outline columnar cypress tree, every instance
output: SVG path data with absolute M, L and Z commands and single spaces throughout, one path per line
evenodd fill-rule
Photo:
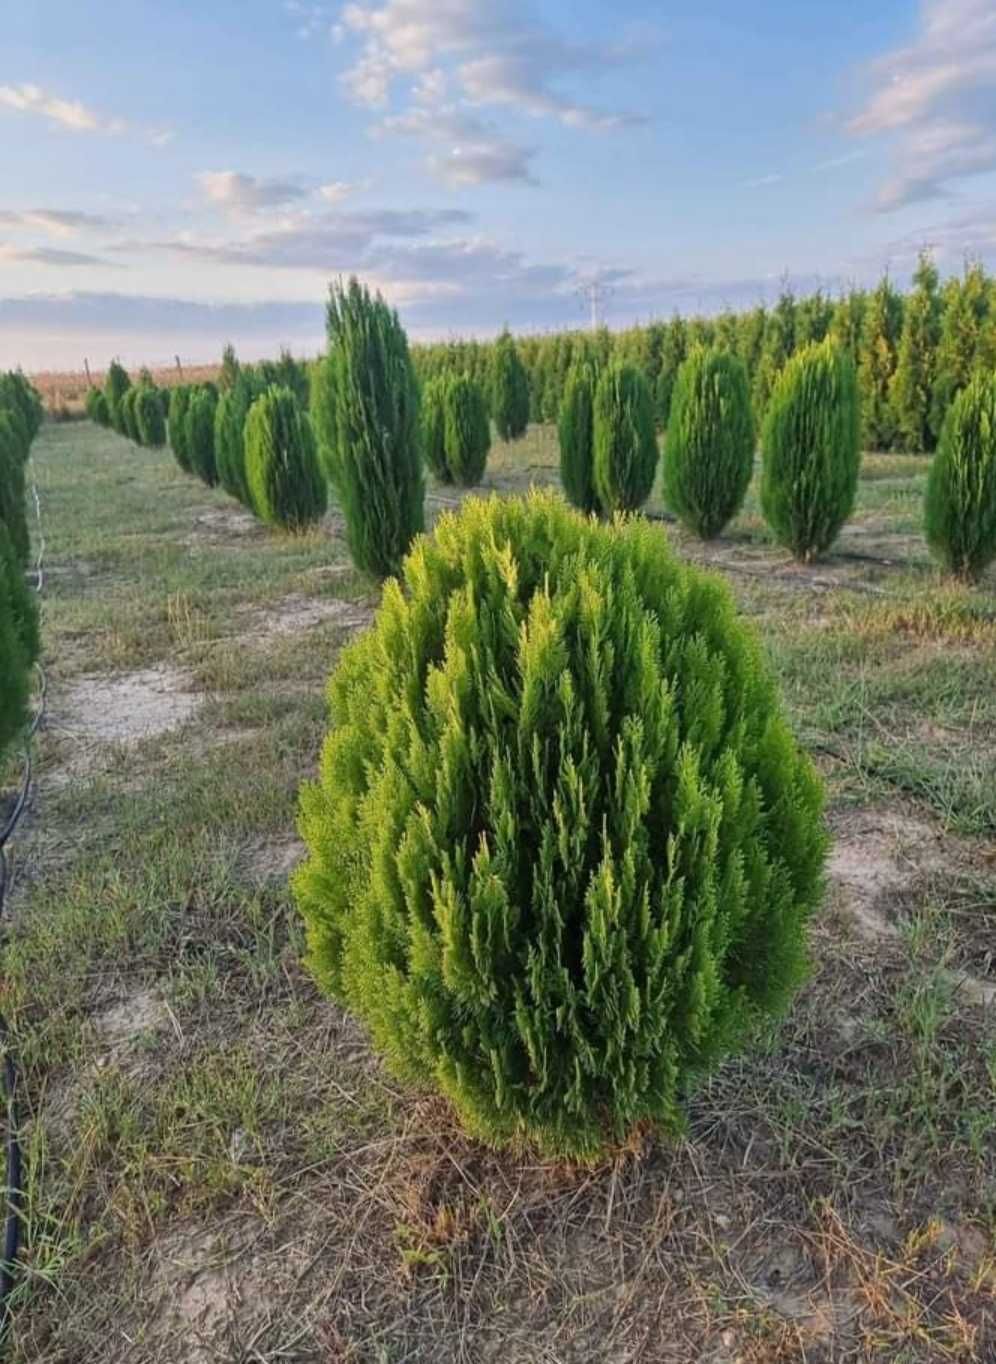
M 867 292 L 852 286 L 846 294 L 842 294 L 834 308 L 829 333 L 834 342 L 849 355 L 856 369 L 858 365 L 864 324 L 864 316 L 867 308 L 868 298 Z
M 860 462 L 859 417 L 854 367 L 847 354 L 829 340 L 805 348 L 790 360 L 780 376 L 770 401 L 763 431 L 763 469 L 761 494 L 762 508 L 777 540 L 808 564 L 831 545 L 854 506 Z
M 105 394 L 107 401 L 111 425 L 120 434 L 126 434 L 121 411 L 121 402 L 125 394 L 131 386 L 129 377 L 126 370 L 115 360 L 111 364 L 108 370 L 105 381 Z
M 597 376 L 593 362 L 582 357 L 569 372 L 558 425 L 561 479 L 565 493 L 571 503 L 587 514 L 597 511 L 599 506 L 594 474 L 594 401 Z
M 646 381 L 634 367 L 613 363 L 602 373 L 596 388 L 593 410 L 594 482 L 600 505 L 607 512 L 636 510 L 647 500 L 653 486 L 658 456 L 652 401 Z
M 137 395 L 134 401 L 134 410 L 139 440 L 142 445 L 152 448 L 161 448 L 166 442 L 166 424 L 164 419 L 162 398 L 157 388 L 153 386 L 143 386 L 136 390 Z
M 951 573 L 969 581 L 977 579 L 996 557 L 996 375 L 980 372 L 956 395 L 949 407 L 937 451 L 930 466 L 925 503 L 926 538 L 933 552 Z
M 334 353 L 335 396 L 334 413 L 336 449 L 335 486 L 346 522 L 348 542 L 354 562 L 360 569 L 383 577 L 396 572 L 412 540 L 424 527 L 424 476 L 420 450 L 417 385 L 405 333 L 397 317 L 378 294 L 375 298 L 354 277 L 347 286 L 333 285 L 328 306 L 329 349 Z
M 906 302 L 896 368 L 890 388 L 890 399 L 900 443 L 908 452 L 919 453 L 933 450 L 935 442 L 931 422 L 931 412 L 936 374 L 936 353 L 939 340 L 941 307 L 937 269 L 927 253 L 921 253 L 914 279 L 915 288 Z
M 948 407 L 958 392 L 966 386 L 983 357 L 983 340 L 991 308 L 991 287 L 981 264 L 975 263 L 966 267 L 963 278 L 949 280 L 943 292 L 943 308 L 941 334 L 937 354 L 936 372 L 931 413 L 931 428 L 936 438 L 940 437 Z
M 506 329 L 502 334 L 495 347 L 493 360 L 491 409 L 497 431 L 502 440 L 509 441 L 521 438 L 527 432 L 529 416 L 529 389 L 527 377 L 513 339 Z
M 7 408 L 15 420 L 19 428 L 23 430 L 25 445 L 24 454 L 27 458 L 27 450 L 40 428 L 43 416 L 43 405 L 39 393 L 20 371 L 8 371 L 0 377 L 0 408 Z
M 252 403 L 245 427 L 246 474 L 253 506 L 260 518 L 269 524 L 293 531 L 299 531 L 320 520 L 327 507 L 327 487 L 319 464 L 311 424 L 291 389 L 272 386 Z
M 336 356 L 331 350 L 313 364 L 310 378 L 309 407 L 319 461 L 332 488 L 336 486 L 336 459 L 337 443 L 335 421 L 335 414 L 337 385 L 335 372 Z
M 491 431 L 487 407 L 481 387 L 467 376 L 454 377 L 446 389 L 444 435 L 446 463 L 454 483 L 464 487 L 477 486 L 483 477 L 491 444 Z
M 21 639 L 21 631 L 15 612 L 15 605 L 8 576 L 0 564 L 0 761 L 5 756 L 7 749 L 26 726 L 29 689 L 28 665 Z M 6 553 L 0 550 L 0 562 L 6 557 Z
M 168 434 L 169 442 L 179 467 L 186 472 L 193 472 L 187 442 L 187 417 L 192 389 L 186 385 L 179 385 L 172 388 L 170 392 L 168 415 Z
M 452 378 L 446 374 L 439 374 L 428 381 L 423 388 L 420 412 L 422 446 L 425 462 L 437 480 L 445 484 L 451 484 L 454 480 L 447 460 L 446 441 L 446 397 Z
M 4 592 L 17 640 L 23 655 L 25 666 L 32 666 L 40 655 L 40 621 L 36 593 L 28 584 L 25 578 L 23 564 L 16 551 L 5 525 L 0 523 L 0 592 Z
M 27 563 L 30 548 L 28 525 L 25 506 L 25 481 L 24 462 L 21 452 L 21 436 L 8 409 L 0 408 L 0 523 L 5 527 L 18 560 L 22 566 Z
M 245 426 L 249 411 L 254 401 L 264 390 L 260 379 L 250 367 L 241 367 L 231 388 L 221 394 L 215 412 L 215 448 L 216 470 L 220 484 L 229 494 L 251 509 L 252 500 L 248 485 L 245 454 Z
M 903 299 L 885 274 L 879 286 L 870 294 L 864 316 L 858 367 L 858 377 L 861 407 L 861 437 L 867 450 L 891 450 L 896 443 L 897 427 L 890 395 L 893 378 L 897 364 L 899 342 L 903 319 Z
M 705 540 L 715 537 L 741 508 L 753 471 L 755 431 L 746 374 L 742 361 L 730 352 L 698 349 L 692 352 L 679 371 L 672 402 L 663 463 L 664 498 L 683 524 Z
M 141 390 L 140 386 L 132 385 L 121 399 L 120 410 L 123 429 L 122 433 L 135 444 L 141 444 L 140 428 L 138 424 L 137 403 L 139 394 Z
M 209 487 L 217 486 L 218 478 L 215 450 L 215 411 L 217 404 L 217 393 L 211 385 L 199 385 L 193 389 L 188 404 L 185 421 L 185 447 L 191 470 Z
M 757 1022 L 784 1010 L 805 971 L 805 925 L 820 896 L 825 845 L 819 779 L 785 723 L 769 667 L 722 582 L 678 561 L 658 530 L 638 520 L 610 527 L 579 515 L 551 493 L 523 499 L 470 499 L 413 548 L 398 583 L 388 583 L 374 628 L 344 651 L 329 685 L 331 731 L 323 749 L 319 781 L 301 793 L 301 831 L 311 855 L 293 883 L 307 930 L 308 962 L 322 987 L 357 1011 L 399 1075 L 439 1087 L 474 1133 L 493 1144 L 530 1140 L 556 1154 L 588 1157 L 629 1139 L 640 1122 L 680 1129 L 684 1101 L 697 1076 L 746 1041 Z
M 755 416 L 758 423 L 762 421 L 773 389 L 782 370 L 792 353 L 794 317 L 794 301 L 790 293 L 784 292 L 778 305 L 767 314 L 761 351 L 753 382 L 752 399 Z
M 665 429 L 668 422 L 672 392 L 679 368 L 686 357 L 689 349 L 688 329 L 685 320 L 676 314 L 667 326 L 661 348 L 660 366 L 655 391 L 655 410 L 658 425 Z

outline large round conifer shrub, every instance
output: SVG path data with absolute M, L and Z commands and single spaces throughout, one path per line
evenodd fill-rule
M 763 461 L 761 495 L 762 510 L 777 540 L 803 562 L 810 563 L 831 546 L 854 506 L 860 466 L 860 415 L 854 366 L 849 354 L 830 339 L 804 347 L 789 360 L 777 378 L 766 408 L 762 440 Z
M 603 371 L 596 387 L 593 408 L 593 457 L 594 485 L 602 510 L 606 512 L 633 511 L 642 506 L 652 491 L 659 455 L 650 390 L 644 377 L 633 365 L 615 362 Z
M 625 1139 L 640 1122 L 680 1129 L 683 1097 L 696 1077 L 747 1039 L 756 1022 L 785 1009 L 805 970 L 805 924 L 820 894 L 825 850 L 819 778 L 792 738 L 762 652 L 721 582 L 674 558 L 660 530 L 638 520 L 606 525 L 581 516 L 552 493 L 533 493 L 526 500 L 471 499 L 415 543 L 398 579 L 388 582 L 374 626 L 344 651 L 328 685 L 332 728 L 322 752 L 319 780 L 302 791 L 300 828 L 311 854 L 294 881 L 306 925 L 310 966 L 322 988 L 359 1014 L 399 1075 L 440 1088 L 474 1134 L 494 1143 L 531 1141 L 552 1152 L 586 1157 Z
M 272 386 L 253 403 L 248 415 L 245 431 L 246 474 L 253 507 L 261 519 L 269 524 L 293 531 L 302 530 L 321 519 L 327 508 L 327 486 L 319 463 L 311 424 L 293 391 L 285 387 Z
M 740 510 L 752 476 L 755 444 L 755 429 L 746 370 L 740 359 L 726 351 L 696 347 L 679 368 L 671 401 L 663 465 L 664 500 L 684 525 L 705 541 L 714 538 Z
M 949 572 L 969 582 L 979 578 L 996 556 L 996 376 L 980 372 L 953 400 L 945 418 L 937 450 L 931 462 L 926 491 L 925 508 L 926 536 L 931 549 Z

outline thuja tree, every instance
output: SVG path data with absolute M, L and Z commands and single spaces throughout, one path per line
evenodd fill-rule
M 5 525 L 0 522 L 0 577 L 13 624 L 16 638 L 23 655 L 25 666 L 33 665 L 40 653 L 40 623 L 37 595 L 25 578 L 23 562 L 17 553 Z
M 178 466 L 187 473 L 192 471 L 187 445 L 186 428 L 186 421 L 191 395 L 191 387 L 186 385 L 178 385 L 170 390 L 167 425 L 168 429 L 168 439 Z
M 981 264 L 974 263 L 966 267 L 963 278 L 949 280 L 943 292 L 944 305 L 940 340 L 938 346 L 931 415 L 931 428 L 936 438 L 940 436 L 948 408 L 958 392 L 965 387 L 980 364 L 986 358 L 984 342 L 987 323 L 992 312 L 991 285 Z
M 762 435 L 763 465 L 761 496 L 763 510 L 777 540 L 803 562 L 810 562 L 830 547 L 854 506 L 860 462 L 860 424 L 854 367 L 847 353 L 829 339 L 798 352 L 785 367 L 771 397 Z
M 8 566 L 12 563 L 20 577 L 20 567 L 5 530 L 0 529 L 0 763 L 11 744 L 26 725 L 29 688 L 28 670 L 29 664 L 23 641 L 23 626 L 18 614 L 17 600 Z
M 215 453 L 215 411 L 217 403 L 217 393 L 211 385 L 201 385 L 194 388 L 190 396 L 185 418 L 185 449 L 191 472 L 195 472 L 208 487 L 217 485 L 218 477 Z
M 24 461 L 21 453 L 19 432 L 8 410 L 0 407 L 0 521 L 6 529 L 19 562 L 23 565 L 27 562 L 29 551 L 29 534 L 25 503 L 25 484 Z
M 445 484 L 453 482 L 446 454 L 446 395 L 453 378 L 446 374 L 439 374 L 427 381 L 422 391 L 420 409 L 420 417 L 422 449 L 426 464 L 437 480 Z
M 725 585 L 674 558 L 660 532 L 637 519 L 610 526 L 580 515 L 551 493 L 525 499 L 472 499 L 413 548 L 398 582 L 389 583 L 373 628 L 345 651 L 329 684 L 331 724 L 317 781 L 302 792 L 300 828 L 311 855 L 294 880 L 307 931 L 308 961 L 321 986 L 359 1014 L 399 1075 L 441 1089 L 473 1133 L 494 1144 L 529 1140 L 554 1153 L 588 1157 L 627 1139 L 641 1122 L 679 1130 L 685 1097 L 697 1077 L 787 1005 L 805 970 L 804 926 L 820 894 L 825 845 L 818 776 L 790 735 L 762 649 L 738 617 Z
M 506 329 L 499 339 L 494 349 L 491 380 L 491 407 L 496 429 L 502 440 L 509 441 L 516 440 L 525 435 L 528 427 L 530 405 L 528 378 L 513 339 Z
M 890 450 L 896 445 L 898 430 L 892 396 L 892 384 L 898 361 L 898 352 L 903 319 L 903 299 L 886 275 L 879 285 L 869 296 L 864 315 L 858 365 L 860 379 L 861 435 L 866 448 L 874 450 Z
M 15 419 L 17 426 L 23 433 L 25 459 L 29 447 L 40 428 L 43 416 L 43 405 L 39 393 L 21 371 L 10 371 L 0 376 L 0 407 L 7 409 Z
M 572 367 L 568 374 L 558 424 L 561 481 L 566 495 L 572 504 L 585 513 L 597 512 L 599 504 L 594 475 L 594 400 L 597 378 L 595 366 L 590 360 L 582 359 Z
M 241 367 L 231 388 L 221 394 L 215 412 L 215 453 L 217 474 L 221 486 L 231 495 L 248 507 L 253 506 L 248 484 L 245 451 L 245 428 L 248 414 L 255 399 L 265 391 L 261 381 L 251 368 Z
M 218 378 L 218 386 L 221 393 L 226 393 L 233 388 L 240 372 L 240 365 L 233 345 L 229 343 L 224 347 L 221 366 Z
M 906 299 L 896 367 L 890 386 L 890 399 L 901 448 L 914 453 L 928 452 L 934 448 L 935 442 L 931 422 L 931 412 L 936 373 L 937 347 L 939 342 L 941 309 L 938 273 L 928 254 L 922 252 L 914 278 L 914 290 Z
M 121 401 L 120 408 L 122 427 L 122 432 L 128 439 L 137 444 L 141 442 L 137 411 L 137 403 L 141 388 L 134 384 L 124 395 Z
M 106 376 L 104 390 L 107 401 L 110 418 L 110 423 L 119 434 L 127 434 L 122 420 L 121 405 L 122 399 L 131 386 L 128 373 L 120 363 L 116 360 L 111 363 Z
M 337 445 L 335 415 L 337 386 L 335 369 L 336 361 L 335 353 L 331 351 L 314 362 L 309 381 L 309 408 L 319 461 L 325 473 L 328 483 L 334 488 L 337 482 L 336 471 Z
M 347 285 L 333 284 L 328 305 L 329 342 L 334 361 L 335 488 L 346 522 L 348 544 L 356 567 L 379 576 L 395 573 L 413 538 L 424 526 L 424 476 L 420 448 L 417 384 L 404 331 L 396 315 L 379 295 L 374 296 L 354 278 Z
M 452 482 L 462 487 L 471 487 L 480 483 L 485 471 L 491 440 L 490 420 L 483 391 L 475 381 L 466 376 L 459 376 L 450 381 L 446 390 L 444 404 L 444 441 L 446 465 Z
M 636 510 L 646 501 L 652 489 L 657 465 L 658 453 L 652 401 L 647 383 L 641 373 L 633 367 L 615 362 L 603 371 L 596 387 L 593 409 L 594 484 L 601 508 L 607 512 Z
M 310 421 L 302 411 L 296 395 L 290 389 L 272 386 L 251 405 L 245 428 L 246 474 L 253 507 L 262 520 L 271 525 L 293 531 L 301 530 L 319 520 L 327 508 L 327 487 L 319 464 Z
M 752 475 L 755 444 L 755 430 L 746 372 L 740 359 L 726 351 L 697 348 L 683 364 L 678 375 L 672 400 L 663 461 L 664 498 L 683 524 L 706 541 L 715 537 L 741 508 Z
M 147 385 L 138 389 L 134 404 L 134 409 L 139 440 L 142 445 L 152 448 L 161 448 L 166 442 L 166 427 L 161 396 L 157 388 Z
M 950 572 L 969 581 L 979 578 L 996 556 L 996 376 L 981 372 L 957 394 L 949 407 L 938 448 L 931 464 L 926 491 L 925 518 L 927 540 L 933 552 Z

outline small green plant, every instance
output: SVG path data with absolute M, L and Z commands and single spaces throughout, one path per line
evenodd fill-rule
M 646 380 L 636 368 L 619 362 L 614 362 L 602 372 L 596 387 L 593 410 L 594 483 L 600 505 L 605 512 L 634 511 L 643 505 L 652 490 L 658 459 L 658 451 L 652 401 Z
M 107 402 L 111 425 L 119 434 L 126 435 L 127 431 L 124 422 L 121 408 L 122 400 L 131 386 L 127 370 L 116 360 L 111 363 L 106 376 L 104 390 Z
M 192 389 L 187 385 L 177 385 L 170 390 L 167 424 L 168 439 L 178 465 L 185 472 L 193 472 L 188 451 L 186 431 L 186 421 Z
M 849 355 L 830 339 L 805 347 L 788 362 L 775 384 L 764 423 L 761 498 L 764 513 L 777 540 L 803 562 L 810 563 L 831 546 L 854 506 L 860 463 L 860 421 L 854 366 Z
M 926 536 L 931 549 L 949 572 L 970 582 L 980 577 L 996 556 L 996 376 L 980 372 L 957 394 L 948 408 L 937 450 L 930 465 L 925 502 Z
M 684 525 L 705 541 L 714 538 L 740 510 L 753 472 L 755 433 L 749 385 L 743 362 L 727 351 L 696 347 L 679 368 L 673 393 L 666 438 L 663 468 L 664 500 Z
M 432 378 L 423 387 L 420 410 L 423 454 L 428 467 L 439 482 L 449 484 L 453 481 L 447 459 L 446 448 L 446 397 L 451 378 L 443 373 Z
M 764 654 L 720 581 L 678 561 L 657 529 L 636 518 L 609 526 L 581 516 L 552 493 L 534 493 L 527 499 L 471 499 L 415 544 L 398 581 L 388 582 L 373 628 L 344 651 L 328 686 L 331 725 L 317 781 L 302 792 L 300 828 L 311 854 L 293 883 L 307 931 L 309 964 L 322 988 L 360 1014 L 394 1069 L 405 1078 L 439 1086 L 473 1133 L 493 1143 L 532 1140 L 553 1153 L 588 1157 L 629 1138 L 642 1121 L 680 1129 L 684 1099 L 697 1077 L 749 1037 L 756 1023 L 785 1009 L 805 970 L 805 924 L 820 895 L 825 847 L 819 777 L 788 729 Z
M 491 406 L 497 432 L 503 441 L 514 441 L 525 435 L 528 428 L 530 403 L 528 378 L 514 341 L 506 329 L 499 339 L 494 350 L 491 384 L 492 399 Z
M 594 399 L 597 377 L 594 365 L 587 359 L 573 365 L 568 374 L 558 424 L 561 480 L 567 497 L 572 504 L 585 513 L 596 512 L 599 506 L 594 477 Z
M 327 488 L 318 459 L 311 424 L 291 389 L 273 386 L 254 401 L 248 415 L 245 431 L 246 473 L 253 506 L 262 520 L 269 524 L 293 531 L 301 530 L 321 519 L 327 507 Z
M 0 408 L 0 522 L 5 526 L 18 561 L 23 565 L 27 562 L 29 551 L 29 533 L 25 505 L 25 483 L 24 460 L 21 453 L 21 438 L 20 433 L 8 409 Z
M 208 487 L 216 486 L 218 479 L 215 451 L 215 411 L 218 399 L 215 389 L 210 385 L 199 385 L 193 389 L 190 395 L 185 418 L 185 449 L 191 472 L 197 474 Z
M 348 545 L 356 567 L 381 577 L 397 572 L 404 554 L 424 524 L 424 475 L 420 451 L 417 384 L 404 331 L 395 312 L 353 278 L 346 287 L 339 283 L 332 286 L 328 308 L 328 329 L 334 387 L 334 483 L 346 523 Z
M 446 389 L 444 404 L 444 436 L 445 460 L 450 482 L 465 487 L 477 486 L 483 477 L 491 442 L 490 422 L 483 391 L 470 377 L 462 376 L 451 380 Z
M 139 439 L 142 445 L 152 448 L 161 448 L 166 442 L 166 425 L 164 417 L 162 397 L 158 389 L 152 386 L 143 386 L 136 390 L 136 397 L 134 401 L 134 410 Z

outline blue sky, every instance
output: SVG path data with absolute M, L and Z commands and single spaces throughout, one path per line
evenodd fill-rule
M 996 261 L 996 7 L 991 0 L 768 0 L 654 4 L 641 0 L 363 0 L 170 0 L 169 4 L 121 0 L 5 0 L 0 91 L 0 365 L 70 368 L 119 354 L 130 363 L 213 358 L 228 337 L 247 355 L 318 348 L 328 278 L 355 271 L 384 290 L 416 337 L 576 325 L 583 317 L 578 288 L 602 280 L 609 324 L 774 297 L 784 274 L 800 289 L 874 279 L 885 265 L 903 280 L 922 244 L 931 244 L 943 271 L 958 269 L 967 254 Z

